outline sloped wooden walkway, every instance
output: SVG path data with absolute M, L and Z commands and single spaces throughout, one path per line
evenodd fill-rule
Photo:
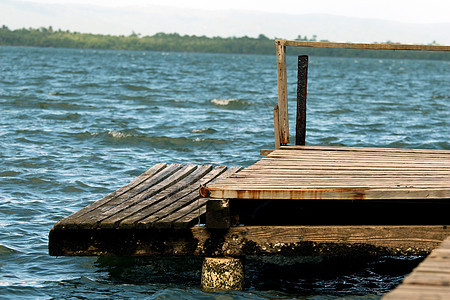
M 130 183 L 120 188 L 114 192 L 56 223 L 49 233 L 49 251 L 51 255 L 139 255 L 138 245 L 146 242 L 151 244 L 155 241 L 162 244 L 172 238 L 178 236 L 177 231 L 184 231 L 205 218 L 207 199 L 200 196 L 199 191 L 200 186 L 231 175 L 240 170 L 240 167 L 231 167 L 204 165 L 187 165 L 158 163 Z M 168 232 L 162 233 L 167 228 L 174 237 L 164 236 Z
M 426 299 L 433 300 L 450 299 L 450 236 L 442 243 L 440 247 L 432 251 L 430 255 L 420 264 L 413 271 L 413 272 L 404 279 L 402 284 L 382 298 L 384 300 L 398 300 L 396 299 L 419 300 Z

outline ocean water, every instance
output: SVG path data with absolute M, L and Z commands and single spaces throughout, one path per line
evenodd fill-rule
M 0 47 L 0 299 L 342 299 L 376 299 L 394 287 L 421 258 L 387 257 L 367 261 L 317 262 L 317 258 L 297 258 L 300 260 L 262 261 L 251 257 L 248 262 L 246 290 L 242 292 L 204 293 L 199 289 L 200 258 L 134 258 L 50 257 L 47 250 L 48 232 L 54 223 L 127 183 L 158 162 L 248 166 L 259 159 L 259 149 L 274 148 L 272 110 L 277 101 L 276 56 L 53 49 Z M 435 61 L 310 57 L 308 91 L 307 144 L 422 148 L 450 150 L 450 61 Z M 296 57 L 288 57 L 288 75 L 291 135 L 295 134 Z

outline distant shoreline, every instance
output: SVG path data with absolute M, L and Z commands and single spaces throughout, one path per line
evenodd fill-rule
M 134 33 L 128 36 L 121 36 L 83 33 L 58 30 L 48 27 L 10 30 L 7 26 L 3 25 L 0 29 L 0 46 L 22 46 L 45 47 L 62 48 L 128 50 L 177 52 L 224 53 L 247 54 L 275 54 L 274 41 L 261 33 L 257 38 L 246 37 L 230 37 L 226 38 L 189 35 L 182 35 L 175 33 L 158 33 L 152 36 L 144 36 Z M 412 51 L 400 51 L 345 49 L 313 48 L 298 48 L 288 50 L 288 55 L 298 55 L 302 54 L 314 56 L 349 57 L 388 58 L 415 59 L 444 60 L 450 60 L 450 52 Z M 316 41 L 315 37 L 311 39 L 298 37 L 302 40 Z

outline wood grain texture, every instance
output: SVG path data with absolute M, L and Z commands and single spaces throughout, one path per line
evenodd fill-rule
M 280 127 L 279 114 L 279 110 L 278 105 L 276 105 L 273 110 L 274 122 L 274 131 L 275 145 L 275 149 L 280 149 Z
M 302 41 L 284 40 L 276 39 L 274 43 L 278 46 L 308 47 L 325 48 L 335 48 L 358 49 L 387 50 L 402 50 L 425 51 L 450 51 L 450 46 L 440 45 L 424 45 L 402 44 L 381 44 L 359 43 L 346 43 L 324 42 Z
M 277 69 L 278 91 L 278 101 L 279 121 L 280 143 L 285 144 L 289 143 L 289 131 L 288 108 L 287 78 L 286 59 L 286 47 L 283 45 L 276 45 L 277 65 Z
M 233 174 L 241 169 L 240 167 L 232 167 L 204 165 L 157 164 L 128 184 L 114 192 L 56 223 L 54 228 L 60 230 L 93 230 L 121 228 L 126 229 L 140 228 L 167 227 L 187 228 L 195 223 L 199 217 L 204 217 L 206 199 L 202 199 L 198 191 L 200 186 Z M 181 224 L 172 225 L 177 222 Z
M 207 186 L 211 198 L 252 199 L 268 199 L 321 200 L 325 199 L 346 200 L 414 199 L 450 199 L 450 151 L 421 149 L 358 148 L 344 147 L 287 146 L 281 146 L 281 149 L 272 151 L 259 161 L 241 171 L 235 175 Z
M 243 226 L 231 227 L 228 231 L 220 233 L 208 230 L 205 226 L 196 226 L 179 230 L 155 228 L 141 230 L 136 229 L 72 230 L 51 229 L 49 249 L 51 255 L 89 255 L 102 256 L 106 255 L 133 256 L 162 255 L 216 255 L 220 256 L 267 255 L 334 255 L 338 256 L 353 255 L 427 255 L 440 244 L 450 233 L 446 226 L 383 226 Z
M 450 237 L 449 237 L 420 264 L 413 270 L 413 272 L 404 279 L 402 284 L 382 298 L 387 300 L 396 299 L 428 299 L 432 300 L 436 299 L 450 299 Z

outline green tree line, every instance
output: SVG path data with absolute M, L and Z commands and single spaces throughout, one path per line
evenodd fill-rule
M 12 30 L 4 25 L 0 28 L 0 45 L 7 46 L 22 46 L 68 48 L 97 49 L 133 50 L 150 51 L 189 52 L 256 54 L 275 54 L 274 41 L 262 34 L 255 38 L 247 37 L 211 37 L 191 35 L 181 35 L 177 33 L 158 33 L 152 36 L 142 36 L 133 32 L 127 36 L 123 35 L 119 36 L 73 32 L 53 29 L 52 27 L 30 28 Z M 349 57 L 399 58 L 418 59 L 450 60 L 450 53 L 446 52 L 416 51 L 391 51 L 347 49 L 311 48 L 289 48 L 287 55 L 299 55 Z M 297 40 L 303 40 L 316 41 L 317 37 L 308 38 L 299 35 Z

